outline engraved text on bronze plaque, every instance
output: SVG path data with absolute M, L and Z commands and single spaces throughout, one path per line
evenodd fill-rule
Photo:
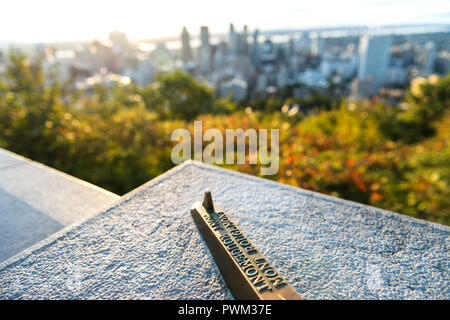
M 192 216 L 196 224 L 209 248 L 216 263 L 233 295 L 237 299 L 302 299 L 299 295 L 293 288 L 252 244 L 230 219 L 228 215 L 214 208 L 210 192 L 206 192 L 204 201 L 195 203 L 191 210 Z

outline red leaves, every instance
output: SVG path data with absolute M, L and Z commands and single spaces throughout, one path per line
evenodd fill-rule
M 383 199 L 383 196 L 380 194 L 376 192 L 372 192 L 370 196 L 371 203 L 372 202 L 374 202 L 379 201 Z
M 355 163 L 353 159 L 349 158 L 348 160 L 347 158 L 346 164 L 348 168 L 349 166 L 349 168 L 353 167 Z
M 353 171 L 351 174 L 352 181 L 355 183 L 359 190 L 366 192 L 367 190 L 367 188 L 363 182 L 361 178 L 361 176 L 358 171 Z

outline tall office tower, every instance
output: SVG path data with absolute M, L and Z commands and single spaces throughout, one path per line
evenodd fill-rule
M 247 25 L 244 25 L 243 29 L 242 40 L 242 52 L 244 55 L 248 55 L 248 29 Z
M 183 27 L 182 34 L 181 33 L 182 49 L 182 59 L 183 63 L 186 63 L 192 61 L 193 57 L 192 54 L 192 50 L 190 44 L 190 37 L 186 27 Z
M 372 79 L 376 90 L 385 84 L 387 69 L 389 63 L 392 40 L 392 36 L 384 36 L 366 35 L 361 37 L 359 45 L 359 53 L 360 59 L 358 73 L 358 80 L 363 81 Z
M 226 42 L 225 41 L 221 41 L 217 46 L 212 58 L 213 62 L 214 70 L 221 70 L 225 68 L 226 66 L 228 51 L 228 47 Z
M 301 52 L 302 55 L 310 54 L 311 52 L 311 42 L 310 33 L 305 31 L 306 32 L 302 32 L 300 38 L 296 41 L 298 45 L 298 49 L 300 53 Z
M 210 70 L 211 54 L 211 50 L 209 40 L 209 34 L 208 27 L 206 26 L 201 26 L 201 46 L 200 51 L 201 69 L 203 72 L 207 72 Z
M 324 39 L 320 37 L 319 33 L 318 33 L 315 32 L 310 34 L 311 44 L 311 55 L 316 56 L 320 55 L 322 53 L 324 44 Z
M 289 58 L 295 55 L 295 43 L 293 38 L 291 36 L 288 43 L 288 56 Z
M 430 41 L 426 43 L 425 48 L 423 63 L 423 67 L 424 71 L 428 73 L 432 73 L 434 70 L 435 62 L 437 58 L 438 54 L 437 49 L 434 43 Z
M 230 39 L 230 45 L 231 53 L 233 54 L 237 54 L 238 48 L 238 38 L 236 33 L 234 29 L 234 27 L 232 23 L 230 23 L 229 35 Z
M 252 65 L 257 69 L 259 66 L 259 42 L 258 44 L 259 31 L 260 30 L 256 29 L 253 34 L 252 54 Z

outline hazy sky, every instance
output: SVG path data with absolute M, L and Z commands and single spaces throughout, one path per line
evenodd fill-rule
M 110 31 L 117 30 L 124 31 L 131 39 L 138 39 L 178 35 L 185 24 L 191 33 L 198 34 L 200 25 L 208 25 L 212 33 L 226 32 L 231 21 L 239 29 L 246 23 L 251 31 L 257 27 L 263 30 L 283 28 L 303 28 L 328 26 L 359 25 L 376 26 L 386 24 L 425 23 L 450 23 L 450 0 L 310 0 L 306 1 L 274 0 L 228 0 L 224 1 L 210 0 L 86 0 L 8 0 L 1 3 L 0 28 L 0 42 L 5 40 L 35 42 L 70 40 L 87 40 L 97 38 L 105 39 Z

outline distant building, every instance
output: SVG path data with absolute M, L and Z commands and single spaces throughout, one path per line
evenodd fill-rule
M 206 72 L 210 71 L 211 63 L 211 49 L 209 39 L 209 34 L 208 27 L 206 26 L 202 26 L 201 29 L 201 37 L 200 58 L 201 71 Z
M 275 47 L 273 43 L 270 39 L 266 39 L 263 43 L 260 58 L 262 63 L 265 64 L 275 64 L 276 62 Z
M 436 47 L 432 41 L 426 43 L 425 48 L 423 63 L 423 70 L 428 73 L 433 73 L 438 52 Z
M 111 88 L 117 85 L 122 86 L 128 85 L 132 82 L 130 77 L 112 73 L 97 73 L 90 77 L 76 83 L 76 88 L 79 90 L 83 90 L 88 93 L 92 94 L 96 85 L 100 84 L 106 86 L 107 88 Z
M 46 86 L 50 85 L 56 80 L 62 83 L 64 83 L 71 78 L 71 70 L 75 64 L 74 56 L 74 52 L 71 50 L 62 50 L 56 51 L 50 48 L 47 48 L 45 58 L 42 62 L 42 69 L 44 76 Z
M 216 49 L 213 56 L 213 62 L 214 70 L 218 71 L 222 70 L 226 67 L 227 63 L 227 45 L 225 41 L 221 41 L 216 47 Z
M 358 74 L 358 80 L 363 81 L 370 78 L 373 79 L 375 90 L 377 90 L 385 84 L 386 79 L 386 75 L 390 57 L 390 52 L 392 41 L 392 36 L 382 36 L 366 35 L 361 37 L 359 45 L 359 54 L 360 56 Z
M 406 85 L 408 82 L 408 71 L 406 68 L 399 66 L 390 66 L 387 70 L 386 80 L 386 84 L 391 85 L 389 86 L 402 85 Z
M 230 49 L 232 54 L 235 55 L 237 54 L 238 50 L 238 38 L 236 33 L 234 29 L 234 27 L 232 23 L 230 23 L 229 34 L 230 40 L 229 38 L 230 44 Z
M 363 80 L 357 79 L 356 78 L 352 81 L 350 99 L 358 99 L 370 97 L 376 93 L 376 90 L 374 80 L 372 77 L 370 77 Z
M 182 46 L 182 50 L 181 55 L 182 53 L 182 59 L 183 63 L 187 63 L 193 60 L 192 50 L 190 44 L 190 37 L 186 27 L 183 27 L 181 38 Z
M 237 101 L 245 99 L 247 95 L 247 89 L 248 85 L 246 81 L 237 77 L 230 80 L 221 83 L 219 87 L 220 96 L 225 97 L 230 96 L 231 94 L 232 100 Z
M 298 49 L 300 54 L 306 55 L 311 54 L 311 39 L 309 33 L 310 32 L 303 32 L 301 36 L 297 41 Z
M 155 74 L 157 70 L 156 66 L 153 63 L 152 59 L 146 58 L 138 60 L 137 66 L 135 69 L 125 73 L 125 75 L 130 77 L 135 83 L 141 86 L 145 86 L 145 85 L 154 81 L 155 79 Z
M 244 25 L 242 33 L 236 32 L 233 24 L 230 24 L 229 36 L 230 52 L 232 57 L 239 56 L 246 56 L 249 54 L 248 33 L 248 29 L 247 25 Z
M 252 71 L 250 58 L 246 56 L 238 56 L 233 60 L 233 64 L 232 65 L 235 71 L 236 70 L 240 75 L 241 73 L 246 80 L 250 77 Z
M 247 25 L 244 25 L 243 32 L 240 38 L 241 39 L 240 44 L 240 54 L 244 55 L 248 55 L 248 29 Z
M 256 29 L 253 34 L 252 54 L 252 63 L 255 68 L 258 69 L 259 63 L 259 44 L 258 39 L 259 35 L 259 31 L 260 30 Z
M 257 77 L 256 81 L 256 85 L 255 90 L 257 92 L 262 92 L 265 90 L 269 83 L 268 82 L 268 77 L 264 74 L 259 74 Z
M 340 58 L 332 57 L 328 57 L 324 58 L 321 62 L 320 69 L 321 73 L 326 77 L 336 74 L 340 75 L 344 79 L 351 79 L 355 75 L 357 68 L 357 60 L 355 56 L 350 56 L 352 57 Z
M 326 88 L 329 86 L 327 81 L 322 73 L 316 70 L 312 69 L 308 69 L 303 73 L 299 74 L 298 78 L 298 82 L 303 84 L 309 87 L 316 88 Z
M 440 74 L 445 75 L 449 72 L 450 72 L 450 52 L 446 51 L 443 51 L 439 52 L 436 62 L 436 69 Z
M 320 37 L 320 34 L 318 33 L 312 33 L 310 34 L 311 42 L 311 55 L 316 56 L 318 56 L 322 54 L 324 47 L 324 39 Z
M 151 52 L 150 56 L 152 60 L 156 67 L 162 71 L 166 72 L 170 71 L 174 63 L 174 57 L 173 57 L 171 52 L 164 43 L 161 42 L 157 44 L 155 49 Z
M 287 69 L 285 65 L 282 65 L 280 68 L 279 72 L 277 74 L 276 80 L 276 84 L 277 88 L 282 88 L 287 86 L 289 81 L 289 74 Z

